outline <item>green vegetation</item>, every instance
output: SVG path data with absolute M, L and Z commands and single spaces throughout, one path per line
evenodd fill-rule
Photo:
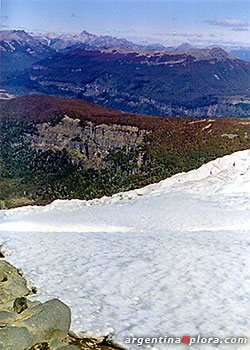
M 32 124 L 28 124 L 24 123 L 21 119 L 14 116 L 10 116 L 4 116 L 1 121 L 1 140 L 0 147 L 2 162 L 2 176 L 9 178 L 16 178 L 20 176 L 27 176 L 31 171 L 30 167 L 34 156 L 34 152 L 30 147 L 29 142 L 25 140 L 25 133 L 29 132 L 31 134 L 36 132 L 35 128 Z

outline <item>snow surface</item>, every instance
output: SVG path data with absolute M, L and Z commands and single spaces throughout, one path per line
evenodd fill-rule
M 83 331 L 95 335 L 114 334 L 114 338 L 122 345 L 127 336 L 171 336 L 196 335 L 224 337 L 249 336 L 250 316 L 250 149 L 218 159 L 188 173 L 182 173 L 160 182 L 140 189 L 89 201 L 74 200 L 68 201 L 56 201 L 44 207 L 32 206 L 0 211 L 0 241 L 8 255 L 7 259 L 16 266 L 22 268 L 28 280 L 39 288 L 38 298 L 43 301 L 57 296 L 71 307 L 73 315 L 72 329 L 77 332 Z M 227 345 L 219 344 L 216 349 L 248 349 L 248 345 Z M 213 349 L 211 345 L 193 345 L 192 349 Z M 166 345 L 154 345 L 153 349 L 164 349 Z M 181 345 L 171 345 L 169 349 L 179 349 Z M 150 346 L 133 346 L 128 348 L 145 348 Z

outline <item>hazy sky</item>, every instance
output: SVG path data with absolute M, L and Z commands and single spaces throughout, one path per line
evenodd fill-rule
M 65 32 L 78 33 L 84 30 L 94 34 L 110 35 L 118 37 L 123 37 L 136 42 L 146 41 L 151 42 L 158 42 L 166 45 L 170 45 L 188 42 L 197 45 L 236 45 L 241 44 L 250 46 L 250 0 L 2 0 L 2 29 L 23 29 L 29 31 L 51 32 L 51 31 L 60 33 Z

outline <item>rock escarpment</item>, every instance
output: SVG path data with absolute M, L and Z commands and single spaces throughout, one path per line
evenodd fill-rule
M 72 157 L 79 161 L 84 168 L 94 167 L 96 168 L 104 164 L 104 159 L 109 153 L 112 150 L 120 149 L 124 147 L 127 149 L 135 148 L 142 144 L 144 137 L 148 132 L 141 130 L 135 126 L 113 124 L 109 125 L 105 124 L 96 124 L 90 121 L 81 121 L 65 115 L 60 122 L 56 123 L 55 125 L 50 122 L 41 123 L 37 125 L 37 133 L 27 136 L 27 140 L 31 141 L 33 149 L 45 151 L 51 149 L 59 151 L 66 149 L 70 152 Z

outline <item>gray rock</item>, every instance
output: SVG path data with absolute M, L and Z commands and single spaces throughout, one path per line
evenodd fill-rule
M 22 350 L 26 349 L 32 345 L 32 339 L 27 329 L 22 327 L 18 327 L 8 326 L 9 327 L 1 328 L 0 331 L 0 347 L 1 345 L 3 350 Z
M 38 306 L 38 311 L 37 313 L 26 318 L 26 310 L 22 314 L 24 318 L 15 322 L 15 326 L 20 327 L 26 327 L 33 336 L 35 343 L 50 341 L 53 339 L 53 341 L 60 341 L 64 339 L 67 335 L 70 327 L 71 319 L 71 312 L 68 306 L 63 303 L 57 299 L 53 299 L 43 304 Z
M 15 299 L 18 297 L 22 297 L 29 294 L 29 289 L 27 288 L 27 284 L 25 279 L 19 274 L 18 270 L 7 262 L 1 260 L 0 263 L 0 304 L 2 304 Z
M 31 348 L 32 346 L 44 343 L 48 343 L 51 350 L 78 350 L 78 347 L 74 345 L 66 345 L 70 342 L 68 336 L 71 320 L 71 312 L 69 307 L 56 298 L 44 303 L 37 301 L 32 302 L 25 297 L 30 294 L 27 283 L 20 270 L 17 269 L 5 261 L 0 260 L 0 350 L 26 350 Z
M 16 320 L 17 316 L 16 318 L 16 314 L 15 312 L 7 311 L 0 311 L 0 322 L 3 323 L 10 323 Z
M 38 134 L 26 135 L 28 141 L 30 141 L 35 149 L 44 151 L 50 149 L 57 150 L 61 150 L 65 148 L 71 152 L 71 156 L 73 157 L 81 163 L 84 168 L 93 167 L 97 168 L 105 163 L 104 158 L 108 155 L 109 151 L 124 147 L 134 148 L 142 144 L 145 135 L 149 133 L 148 131 L 140 129 L 134 126 L 113 124 L 112 125 L 102 124 L 97 125 L 90 121 L 84 121 L 85 126 L 82 127 L 79 119 L 73 119 L 65 115 L 63 119 L 57 125 L 52 125 L 49 123 L 43 123 L 37 124 Z

